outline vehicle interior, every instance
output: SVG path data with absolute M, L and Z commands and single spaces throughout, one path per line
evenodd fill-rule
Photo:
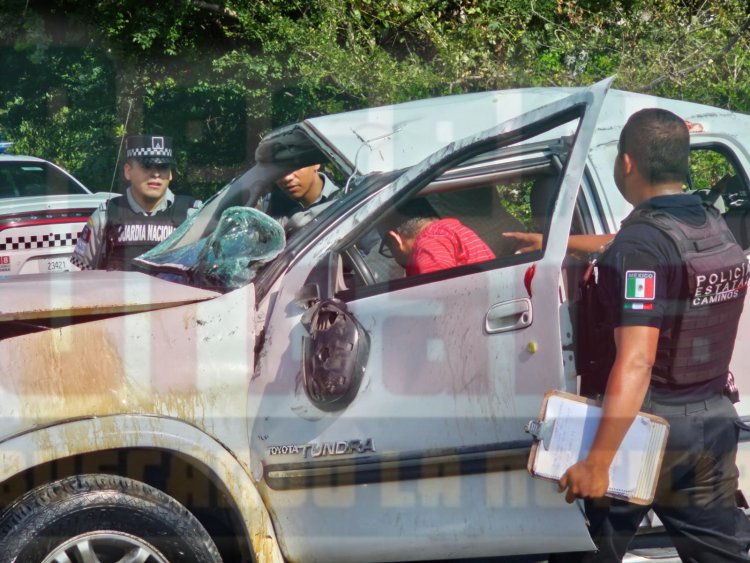
M 730 148 L 715 144 L 708 145 L 693 147 L 691 151 L 690 177 L 687 186 L 688 190 L 696 190 L 707 201 L 713 204 L 719 209 L 738 243 L 747 251 L 750 247 L 750 191 L 748 187 L 748 181 Z
M 562 168 L 568 146 L 566 140 L 503 149 L 474 159 L 445 172 L 425 186 L 409 199 L 427 201 L 439 219 L 455 218 L 475 233 L 495 254 L 494 260 L 406 278 L 404 270 L 396 261 L 385 240 L 389 216 L 395 211 L 395 205 L 385 212 L 369 231 L 341 250 L 343 266 L 335 295 L 345 301 L 404 287 L 538 259 L 544 251 L 549 223 L 554 208 L 559 187 Z M 593 232 L 583 196 L 578 197 L 570 234 Z M 542 248 L 528 252 L 525 244 L 502 234 L 508 232 L 539 233 Z

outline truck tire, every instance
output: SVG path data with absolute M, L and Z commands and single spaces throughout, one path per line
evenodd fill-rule
M 192 563 L 221 563 L 221 558 L 212 539 L 194 515 L 170 496 L 148 485 L 128 478 L 99 474 L 88 474 L 65 478 L 33 489 L 7 507 L 0 515 L 0 561 L 19 563 L 42 563 L 64 561 L 137 561 L 143 563 L 187 562 Z

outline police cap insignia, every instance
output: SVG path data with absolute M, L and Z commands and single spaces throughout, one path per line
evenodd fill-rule
M 160 164 L 173 164 L 172 138 L 160 135 L 131 135 L 126 138 L 126 157 L 129 159 L 136 159 L 145 165 Z

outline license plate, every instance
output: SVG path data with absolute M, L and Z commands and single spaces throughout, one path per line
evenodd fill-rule
M 41 267 L 42 265 L 41 272 L 63 272 L 71 270 L 71 265 L 69 257 L 61 257 L 59 258 L 46 258 L 42 260 Z

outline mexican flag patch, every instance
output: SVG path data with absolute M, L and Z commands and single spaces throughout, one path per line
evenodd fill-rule
M 630 300 L 653 300 L 655 296 L 655 271 L 637 271 L 627 270 L 625 276 L 625 299 Z
M 624 302 L 624 309 L 635 310 L 653 310 L 653 303 L 635 302 Z

